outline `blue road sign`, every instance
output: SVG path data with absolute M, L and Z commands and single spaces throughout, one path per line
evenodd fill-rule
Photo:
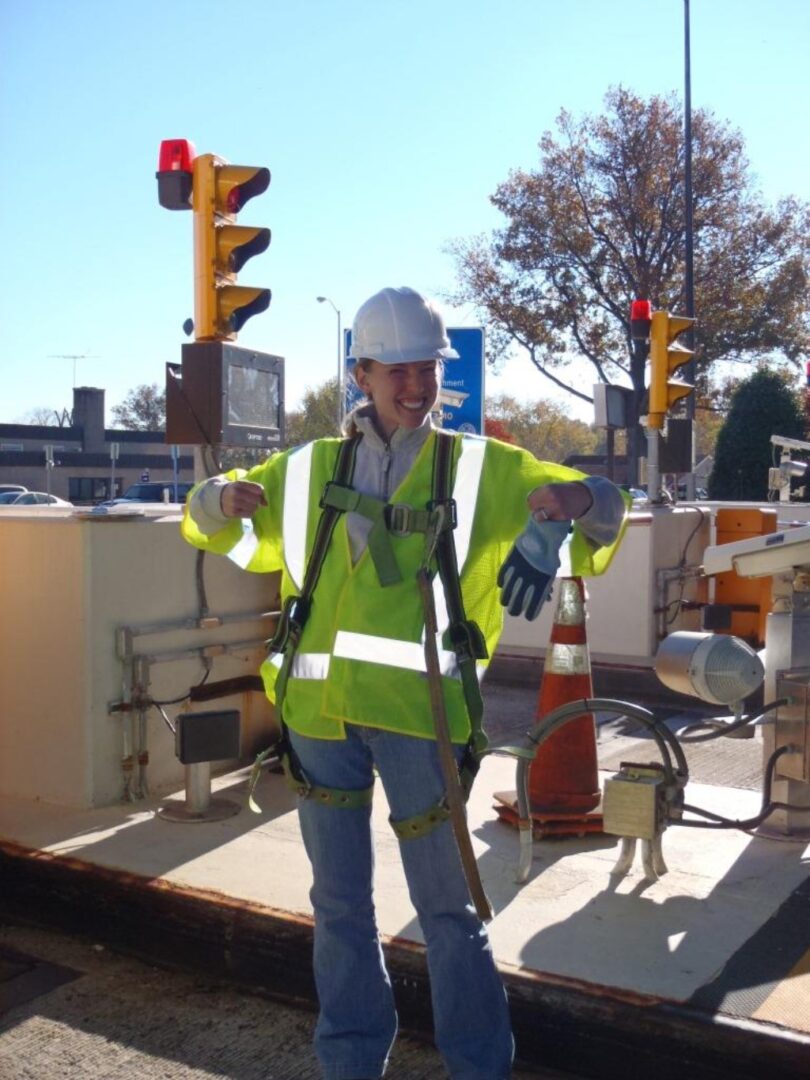
M 450 327 L 447 332 L 452 346 L 459 354 L 459 359 L 446 362 L 440 399 L 442 427 L 469 433 L 484 434 L 484 329 L 480 327 Z M 344 383 L 345 389 L 345 408 L 347 413 L 358 404 L 362 396 L 349 372 L 353 363 L 347 362 L 345 369 Z M 344 357 L 349 355 L 351 343 L 351 329 L 346 329 L 344 333 Z

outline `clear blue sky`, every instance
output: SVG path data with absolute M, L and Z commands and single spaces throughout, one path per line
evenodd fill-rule
M 453 286 L 453 267 L 443 248 L 450 239 L 492 229 L 499 221 L 487 198 L 511 168 L 535 165 L 538 140 L 563 106 L 576 114 L 600 111 L 606 88 L 619 82 L 644 95 L 683 90 L 683 0 L 297 0 L 247 0 L 240 4 L 211 0 L 7 0 L 0 5 L 0 74 L 2 387 L 0 421 L 17 421 L 34 407 L 70 408 L 75 362 L 54 355 L 88 354 L 75 363 L 77 384 L 105 387 L 108 410 L 140 383 L 163 382 L 165 361 L 179 361 L 183 320 L 192 313 L 192 214 L 167 212 L 158 206 L 155 176 L 160 139 L 182 137 L 237 164 L 268 165 L 273 176 L 269 192 L 249 204 L 239 220 L 273 229 L 271 248 L 244 267 L 239 282 L 272 288 L 272 307 L 246 324 L 238 343 L 286 357 L 288 407 L 336 372 L 336 318 L 315 296 L 329 295 L 348 323 L 360 302 L 383 285 L 407 284 L 434 294 Z M 769 201 L 791 193 L 807 198 L 809 165 L 806 112 L 810 96 L 810 3 L 806 0 L 691 0 L 692 101 L 743 130 L 753 168 Z M 488 389 L 539 399 L 550 389 L 526 362 L 516 361 Z M 449 311 L 452 322 L 472 324 L 470 311 Z

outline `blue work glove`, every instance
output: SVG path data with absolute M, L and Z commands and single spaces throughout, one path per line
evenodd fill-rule
M 498 572 L 497 585 L 501 588 L 500 603 L 507 608 L 511 615 L 524 615 L 530 621 L 536 618 L 544 602 L 548 599 L 555 576 L 560 565 L 559 551 L 570 529 L 570 521 L 547 521 L 540 522 L 530 519 L 525 529 L 517 538 L 509 555 Z

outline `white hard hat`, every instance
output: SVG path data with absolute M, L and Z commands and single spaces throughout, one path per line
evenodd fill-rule
M 388 365 L 435 359 L 457 359 L 459 354 L 451 347 L 440 311 L 433 303 L 414 290 L 406 287 L 396 288 L 385 288 L 368 299 L 358 310 L 353 323 L 350 358 L 356 360 L 366 358 Z

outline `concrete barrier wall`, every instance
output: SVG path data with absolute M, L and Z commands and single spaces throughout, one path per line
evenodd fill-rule
M 124 694 L 124 667 L 115 649 L 118 630 L 191 620 L 197 617 L 196 552 L 179 538 L 178 519 L 155 512 L 127 521 L 81 520 L 59 511 L 39 512 L 4 514 L 0 520 L 0 565 L 4 570 L 0 601 L 0 793 L 78 807 L 108 805 L 123 797 L 123 726 L 138 718 L 108 711 Z M 199 657 L 158 662 L 168 652 L 206 646 L 216 653 L 219 646 L 270 637 L 273 622 L 256 620 L 255 614 L 275 608 L 278 577 L 246 574 L 225 558 L 205 557 L 204 580 L 211 615 L 252 615 L 247 621 L 204 630 L 170 629 L 134 638 L 134 652 L 151 656 L 149 691 L 157 701 L 179 698 L 203 678 L 204 668 Z M 184 768 L 175 757 L 173 736 L 154 707 L 147 715 L 148 781 L 154 794 L 183 787 Z M 195 710 L 238 707 L 242 713 L 242 748 L 246 758 L 268 740 L 273 728 L 272 711 L 264 696 L 253 692 L 194 706 Z M 256 673 L 265 651 L 257 644 L 213 658 L 209 681 Z M 180 705 L 165 709 L 172 719 Z
M 134 652 L 149 657 L 149 693 L 160 702 L 183 696 L 203 678 L 200 657 L 160 662 L 170 652 L 206 645 L 214 652 L 221 646 L 270 637 L 272 624 L 254 620 L 207 629 L 178 629 L 176 623 L 197 618 L 196 552 L 179 538 L 178 518 L 157 509 L 130 520 L 81 520 L 67 511 L 46 509 L 33 512 L 5 510 L 0 521 L 0 793 L 78 807 L 110 805 L 124 793 L 122 766 L 124 728 L 137 720 L 109 710 L 124 694 L 125 670 L 115 646 L 122 627 L 135 631 Z M 679 569 L 697 569 L 713 536 L 711 505 L 654 508 L 633 514 L 625 540 L 606 576 L 588 581 L 588 640 L 595 663 L 650 667 L 660 639 L 668 631 L 700 628 L 699 610 L 682 610 L 678 601 L 705 599 L 708 583 L 689 576 L 679 581 Z M 277 578 L 243 573 L 227 559 L 208 556 L 203 566 L 208 603 L 212 615 L 254 615 L 276 607 Z M 182 788 L 185 771 L 175 757 L 173 737 L 154 707 L 147 714 L 148 780 L 154 794 Z M 268 740 L 273 730 L 272 710 L 262 695 L 253 692 L 195 707 L 195 712 L 213 708 L 239 708 L 242 715 L 242 749 L 245 761 Z M 544 654 L 554 614 L 553 600 L 534 623 L 508 617 L 498 655 L 532 657 Z M 265 651 L 261 644 L 214 657 L 210 681 L 256 673 Z M 780 507 L 782 520 L 804 521 L 810 517 L 810 506 Z M 168 623 L 176 625 L 144 636 L 138 630 Z M 165 710 L 172 719 L 179 705 Z

